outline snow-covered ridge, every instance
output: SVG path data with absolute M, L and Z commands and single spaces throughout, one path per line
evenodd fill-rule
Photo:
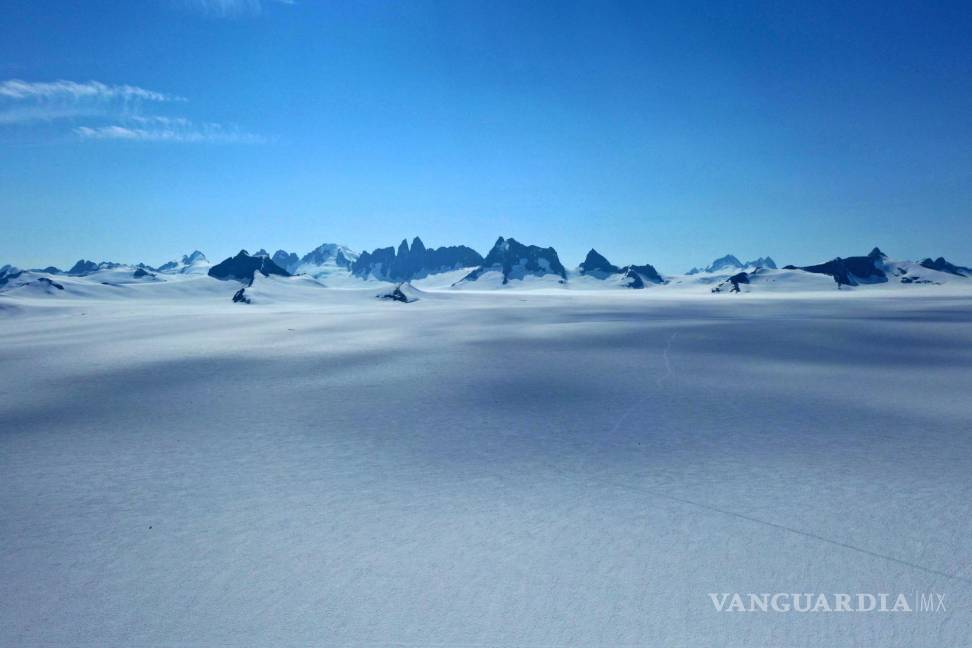
M 731 254 L 717 260 L 705 268 L 682 275 L 662 275 L 650 264 L 617 266 L 593 248 L 575 269 L 566 270 L 554 248 L 524 244 L 512 238 L 500 237 L 485 259 L 464 245 L 428 249 L 417 236 L 410 245 L 404 240 L 397 250 L 389 247 L 359 254 L 346 246 L 327 242 L 299 258 L 296 253 L 278 250 L 272 256 L 262 249 L 252 255 L 245 250 L 214 265 L 198 250 L 157 267 L 81 259 L 65 271 L 53 267 L 24 270 L 9 264 L 0 267 L 0 296 L 23 294 L 62 299 L 97 296 L 119 296 L 118 287 L 142 286 L 137 293 L 123 293 L 133 299 L 167 284 L 197 280 L 203 285 L 213 280 L 243 284 L 234 288 L 207 288 L 203 293 L 222 292 L 232 296 L 258 276 L 283 278 L 275 290 L 288 291 L 287 285 L 320 288 L 364 289 L 376 283 L 394 286 L 404 282 L 414 282 L 415 289 L 437 292 L 509 289 L 593 291 L 653 288 L 651 292 L 713 294 L 846 291 L 946 286 L 963 290 L 972 287 L 972 269 L 940 257 L 915 261 L 891 259 L 877 247 L 866 255 L 839 257 L 813 265 L 776 267 L 770 256 L 743 263 Z M 315 279 L 311 284 L 286 280 L 292 275 Z

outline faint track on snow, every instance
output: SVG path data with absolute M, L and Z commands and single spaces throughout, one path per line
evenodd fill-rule
M 828 544 L 837 547 L 887 561 L 932 575 L 972 585 L 972 577 L 947 572 L 841 541 L 823 536 L 815 533 L 705 503 L 634 485 L 593 476 L 586 476 L 589 480 L 613 487 L 640 493 L 656 498 L 663 499 L 757 524 Z M 674 331 L 662 351 L 665 372 L 656 378 L 656 386 L 662 388 L 673 374 L 670 356 L 672 345 L 679 332 Z M 616 433 L 624 421 L 643 404 L 637 401 L 622 413 L 613 426 L 611 432 L 611 444 L 616 446 Z M 562 474 L 569 472 L 548 462 L 549 467 Z

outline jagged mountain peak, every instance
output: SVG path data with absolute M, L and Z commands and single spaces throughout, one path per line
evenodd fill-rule
M 579 269 L 582 274 L 586 274 L 598 272 L 609 274 L 616 273 L 620 271 L 619 267 L 612 264 L 602 255 L 592 248 L 587 254 L 584 261 L 580 264 Z
M 244 282 L 251 285 L 257 272 L 265 276 L 275 275 L 290 276 L 290 273 L 276 264 L 267 255 L 249 255 L 246 250 L 241 250 L 236 256 L 228 258 L 216 265 L 211 267 L 208 272 L 209 276 L 222 280 L 235 280 Z
M 685 274 L 692 275 L 704 272 L 711 273 L 742 270 L 749 268 L 764 268 L 777 269 L 777 265 L 771 257 L 767 256 L 744 262 L 731 253 L 714 260 L 711 264 L 703 268 L 694 267 Z
M 371 277 L 383 280 L 400 282 L 423 277 L 441 272 L 478 266 L 483 260 L 479 253 L 466 246 L 453 246 L 434 248 L 427 248 L 419 237 L 415 237 L 410 248 L 407 239 L 403 239 L 397 249 L 392 247 L 378 248 L 370 252 L 364 252 L 351 264 L 351 271 L 356 276 L 364 278 Z
M 963 277 L 972 277 L 972 268 L 965 267 L 954 264 L 948 261 L 942 256 L 935 259 L 927 258 L 921 261 L 919 265 L 925 268 Z
M 562 284 L 567 278 L 565 269 L 560 261 L 556 251 L 553 247 L 544 247 L 522 244 L 512 238 L 499 237 L 496 243 L 480 266 L 467 275 L 461 282 L 469 282 L 476 281 L 485 274 L 491 272 L 500 272 L 504 286 L 512 279 L 524 279 L 527 275 L 538 277 L 546 275 L 556 275 Z
M 296 253 L 288 252 L 282 249 L 279 249 L 269 258 L 280 267 L 291 273 L 294 272 L 300 260 Z

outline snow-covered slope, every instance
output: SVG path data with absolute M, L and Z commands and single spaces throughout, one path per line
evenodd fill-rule
M 207 274 L 211 264 L 202 252 L 196 250 L 178 260 L 173 260 L 159 266 L 155 271 L 168 274 Z
M 332 243 L 324 243 L 303 256 L 293 268 L 287 267 L 288 271 L 294 274 L 307 274 L 325 281 L 333 277 L 339 277 L 349 274 L 351 266 L 360 256 L 357 252 L 343 245 Z
M 304 645 L 345 646 L 935 646 L 965 646 L 972 620 L 971 434 L 972 298 L 950 286 L 887 284 L 837 292 L 829 276 L 796 271 L 781 274 L 831 283 L 829 292 L 758 296 L 693 295 L 667 285 L 643 291 L 433 292 L 408 305 L 375 299 L 376 290 L 329 290 L 308 277 L 254 277 L 251 305 L 231 303 L 239 284 L 201 276 L 165 276 L 158 282 L 107 287 L 88 277 L 52 277 L 66 287 L 56 295 L 0 294 L 0 363 L 7 378 L 0 387 L 0 643 L 13 646 Z M 905 613 L 719 613 L 708 593 L 733 592 L 935 592 L 945 595 L 946 611 Z

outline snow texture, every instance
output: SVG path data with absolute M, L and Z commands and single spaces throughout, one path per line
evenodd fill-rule
M 24 274 L 0 292 L 0 422 L 0 643 L 11 646 L 302 645 L 339 646 L 784 646 L 965 647 L 972 624 L 972 293 L 953 284 L 837 291 L 829 276 L 771 270 L 755 274 L 740 294 L 711 294 L 714 283 L 609 291 L 549 289 L 480 292 L 422 285 L 422 299 L 407 306 L 375 298 L 375 288 L 332 290 L 310 277 L 255 276 L 245 307 L 230 300 L 239 286 L 200 275 L 155 282 L 135 281 L 126 269 L 127 284 L 102 285 L 103 269 L 87 277 L 56 276 L 61 291 Z M 719 613 L 707 593 L 738 592 L 940 592 L 947 597 L 944 613 Z M 756 292 L 797 275 L 820 283 L 820 290 Z

